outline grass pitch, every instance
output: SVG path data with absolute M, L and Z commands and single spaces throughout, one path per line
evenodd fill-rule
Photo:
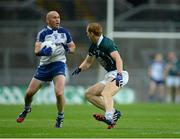
M 13 105 L 0 105 L 0 137 L 3 138 L 51 138 L 49 137 L 56 138 L 124 138 L 128 137 L 145 138 L 154 138 L 152 137 L 160 138 L 169 137 L 173 138 L 180 137 L 180 104 L 139 104 L 121 105 L 117 105 L 117 107 L 123 114 L 122 118 L 118 122 L 115 128 L 111 129 L 105 129 L 108 127 L 105 124 L 97 121 L 91 115 L 96 112 L 101 113 L 103 112 L 93 106 L 87 104 L 85 105 L 66 105 L 65 112 L 65 118 L 63 128 L 59 129 L 54 128 L 54 126 L 56 115 L 56 109 L 55 105 L 33 105 L 32 111 L 28 116 L 24 122 L 20 124 L 16 123 L 16 119 L 17 115 L 22 111 L 23 106 Z

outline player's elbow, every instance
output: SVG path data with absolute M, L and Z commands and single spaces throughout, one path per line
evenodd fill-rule
M 34 52 L 36 56 L 40 56 L 40 50 L 36 50 L 35 48 Z
M 76 47 L 77 46 L 73 43 L 70 43 L 68 47 L 69 47 L 69 53 L 75 53 Z
M 37 43 L 36 41 L 35 46 L 34 52 L 37 57 L 39 53 L 41 48 L 41 45 L 38 41 Z
M 87 63 L 86 65 L 86 69 L 90 68 L 91 67 L 91 63 Z
M 75 48 L 70 48 L 70 51 L 68 51 L 72 54 L 75 53 Z
M 35 48 L 34 53 L 37 54 L 39 52 L 39 50 L 38 52 Z

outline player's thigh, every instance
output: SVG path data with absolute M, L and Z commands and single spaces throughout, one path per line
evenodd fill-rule
M 113 96 L 122 88 L 117 86 L 116 85 L 115 81 L 111 82 L 112 81 L 108 81 L 105 86 L 102 92 L 102 95 L 109 95 Z
M 34 78 L 31 79 L 33 80 L 31 80 L 26 92 L 30 94 L 34 94 L 39 90 L 42 85 L 43 82 Z
M 160 84 L 158 85 L 159 89 L 160 92 L 165 91 L 165 87 L 164 84 Z
M 54 87 L 55 93 L 61 92 L 62 94 L 64 92 L 65 82 L 65 76 L 63 75 L 58 75 L 54 77 L 53 81 L 54 83 Z
M 87 89 L 86 91 L 86 95 L 87 94 L 98 96 L 101 96 L 101 92 L 102 92 L 105 86 L 105 85 L 101 83 L 97 83 Z
M 153 91 L 157 88 L 157 85 L 154 81 L 150 81 L 150 90 Z

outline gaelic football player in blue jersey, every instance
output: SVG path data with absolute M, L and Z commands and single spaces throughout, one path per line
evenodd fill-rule
M 120 111 L 119 111 L 114 108 L 113 97 L 125 84 L 127 84 L 129 76 L 128 77 L 128 72 L 123 70 L 123 62 L 119 53 L 116 45 L 113 41 L 106 37 L 102 35 L 102 28 L 100 24 L 98 23 L 90 23 L 87 27 L 87 35 L 92 43 L 91 43 L 88 54 L 85 59 L 80 65 L 72 74 L 72 75 L 76 75 L 85 70 L 89 68 L 95 59 L 104 67 L 107 72 L 103 80 L 99 82 L 87 89 L 85 96 L 89 102 L 90 102 L 97 107 L 105 111 L 105 115 L 97 114 L 92 115 L 94 116 L 96 120 L 105 122 L 108 126 L 108 129 L 112 129 L 120 117 L 121 115 Z
M 54 81 L 54 89 L 57 101 L 57 108 L 58 112 L 57 117 L 55 123 L 55 127 L 57 128 L 61 128 L 62 126 L 63 121 L 64 117 L 64 109 L 65 101 L 64 97 L 65 75 L 66 53 L 74 53 L 76 47 L 73 41 L 71 36 L 67 30 L 62 27 L 60 27 L 60 16 L 58 12 L 54 11 L 51 11 L 47 13 L 46 18 L 47 26 L 40 31 L 37 36 L 37 39 L 35 43 L 35 47 L 34 51 L 36 55 L 41 57 L 39 66 L 38 67 L 26 91 L 25 99 L 25 103 L 24 110 L 20 114 L 17 119 L 18 124 L 19 123 L 23 122 L 29 112 L 31 112 L 31 107 L 32 99 L 33 97 L 40 88 L 44 82 Z M 42 47 L 42 44 L 47 41 L 51 41 L 53 45 L 54 43 L 56 48 L 46 45 Z

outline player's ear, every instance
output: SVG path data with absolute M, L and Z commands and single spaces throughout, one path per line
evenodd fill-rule
M 91 34 L 89 35 L 94 36 L 94 33 L 92 32 L 89 33 Z
M 50 19 L 46 18 L 46 23 L 49 24 L 49 20 Z

